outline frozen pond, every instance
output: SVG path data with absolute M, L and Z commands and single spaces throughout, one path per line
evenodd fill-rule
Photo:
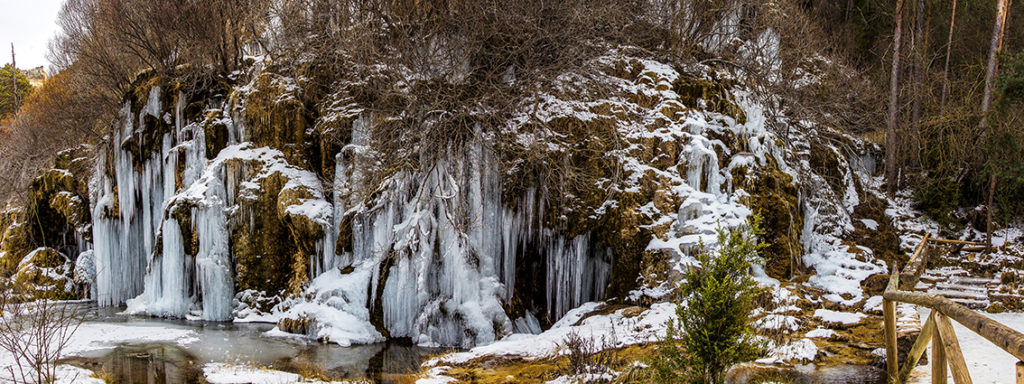
M 320 343 L 297 337 L 292 338 L 270 337 L 262 334 L 274 327 L 270 324 L 237 324 L 165 319 L 118 315 L 118 309 L 90 307 L 87 318 L 73 338 L 71 351 L 75 357 L 67 359 L 68 363 L 96 371 L 119 383 L 173 383 L 202 382 L 202 366 L 211 363 L 244 364 L 284 371 L 316 374 L 333 379 L 354 379 L 367 378 L 379 383 L 389 383 L 394 375 L 418 371 L 421 363 L 430 354 L 439 350 L 392 343 L 343 347 L 333 344 Z

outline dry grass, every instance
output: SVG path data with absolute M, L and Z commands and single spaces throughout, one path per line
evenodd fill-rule
M 465 363 L 451 366 L 445 375 L 454 378 L 460 382 L 489 384 L 532 383 L 542 383 L 570 373 L 565 370 L 570 364 L 568 356 L 560 356 L 530 360 L 519 358 L 497 357 L 482 357 Z M 605 350 L 599 353 L 613 354 L 619 358 L 610 361 L 610 368 L 616 371 L 625 372 L 616 382 L 621 383 L 653 383 L 646 369 L 634 365 L 634 362 L 642 362 L 658 358 L 657 350 L 654 344 L 645 344 Z M 429 368 L 425 368 L 420 372 L 408 378 L 423 377 Z

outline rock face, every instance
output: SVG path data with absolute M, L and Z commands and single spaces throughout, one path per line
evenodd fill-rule
M 6 230 L 0 243 L 5 274 L 61 298 L 87 295 L 105 306 L 127 305 L 129 313 L 202 319 L 276 322 L 280 330 L 344 344 L 404 339 L 423 345 L 471 346 L 491 342 L 513 332 L 538 332 L 584 302 L 602 300 L 642 305 L 671 298 L 674 278 L 696 263 L 695 253 L 714 245 L 716 229 L 737 226 L 755 211 L 764 216 L 769 248 L 765 268 L 769 277 L 788 278 L 805 273 L 803 230 L 824 221 L 806 222 L 799 177 L 806 162 L 789 163 L 780 141 L 766 129 L 762 108 L 729 80 L 709 67 L 681 68 L 613 52 L 557 79 L 549 92 L 521 100 L 510 116 L 467 117 L 465 138 L 431 150 L 382 142 L 379 127 L 402 116 L 386 116 L 361 96 L 360 84 L 340 84 L 325 92 L 314 73 L 293 74 L 273 65 L 254 65 L 247 73 L 208 80 L 198 89 L 192 77 L 141 74 L 126 98 L 111 136 L 91 154 L 61 154 L 55 167 L 33 183 L 28 208 L 7 210 L 0 218 Z M 413 152 L 406 163 L 384 167 L 394 147 Z M 414 87 L 394 88 L 398 98 L 412 98 Z M 95 165 L 83 167 L 82 156 Z
M 0 274 L 8 276 L 18 291 L 33 297 L 53 299 L 76 299 L 88 296 L 88 281 L 75 279 L 76 269 L 75 261 L 80 253 L 89 251 L 92 233 L 86 181 L 89 177 L 92 152 L 92 148 L 85 146 L 61 152 L 56 157 L 53 168 L 46 170 L 29 185 L 24 207 L 9 205 L 0 213 L 0 225 L 4 230 L 0 235 Z

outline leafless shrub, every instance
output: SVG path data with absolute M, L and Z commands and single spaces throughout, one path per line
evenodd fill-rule
M 22 300 L 22 296 L 9 290 L 0 296 L 0 349 L 14 357 L 14 365 L 7 367 L 7 378 L 15 383 L 41 383 L 52 382 L 56 377 L 57 362 L 68 345 L 73 334 L 82 322 L 83 311 L 71 303 L 43 300 L 27 302 Z
M 621 359 L 617 348 L 619 341 L 614 326 L 609 333 L 603 335 L 599 338 L 582 336 L 575 330 L 570 331 L 561 343 L 559 349 L 564 351 L 567 360 L 563 369 L 567 374 L 575 375 L 592 374 L 598 375 L 610 372 L 612 367 L 621 363 Z

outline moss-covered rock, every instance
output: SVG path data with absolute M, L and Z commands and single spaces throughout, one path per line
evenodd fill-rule
M 14 284 L 18 291 L 37 299 L 66 300 L 80 298 L 83 294 L 73 279 L 74 264 L 69 258 L 52 248 L 39 248 L 26 255 L 19 265 L 13 279 Z
M 0 226 L 3 230 L 0 234 L 0 272 L 5 276 L 11 276 L 15 271 L 22 258 L 26 255 L 33 249 L 24 220 L 25 212 L 23 208 L 8 205 L 3 211 L 0 211 Z
M 803 228 L 803 218 L 799 203 L 799 191 L 793 183 L 792 177 L 771 164 L 751 172 L 741 167 L 734 168 L 732 172 L 733 182 L 736 187 L 744 189 L 749 195 L 746 202 L 754 212 L 761 215 L 762 219 L 761 225 L 765 232 L 761 239 L 769 246 L 761 252 L 766 261 L 766 271 L 771 278 L 788 279 L 805 272 L 802 263 L 803 247 L 800 241 L 800 235 Z
M 742 109 L 735 102 L 727 84 L 722 81 L 715 81 L 694 77 L 680 76 L 672 85 L 672 90 L 680 96 L 683 105 L 692 108 L 699 108 L 732 117 L 738 123 L 743 125 L 746 121 L 746 116 Z M 704 104 L 700 104 L 701 100 Z
M 78 256 L 80 240 L 89 241 L 92 235 L 87 193 L 87 180 L 89 176 L 91 147 L 83 146 L 62 152 L 55 157 L 55 167 L 45 171 L 28 185 L 24 207 L 7 206 L 0 215 L 0 227 L 4 228 L 0 236 L 0 274 L 6 277 L 12 277 L 14 282 L 27 286 L 27 294 L 39 297 L 62 299 L 80 298 L 83 293 L 72 280 L 74 258 Z
M 909 253 L 900 251 L 900 239 L 898 235 L 898 230 L 893 223 L 891 218 L 884 213 L 888 206 L 886 201 L 870 194 L 864 194 L 861 198 L 861 203 L 854 208 L 853 217 L 854 230 L 847 238 L 858 245 L 868 247 L 876 258 L 884 260 L 889 266 L 898 265 L 902 267 L 909 257 Z M 865 222 L 874 222 L 871 229 Z
M 76 234 L 87 240 L 91 238 L 90 224 L 91 220 L 87 197 L 80 192 L 87 188 L 82 185 L 88 183 L 65 169 L 49 169 L 34 180 L 29 187 L 25 219 L 29 241 L 32 245 L 42 247 L 52 247 L 64 253 L 77 253 Z
M 845 174 L 840 164 L 838 154 L 830 150 L 827 149 L 811 151 L 808 159 L 811 167 L 815 172 L 824 178 L 834 193 L 838 196 L 843 196 L 845 187 L 844 178 Z
M 133 134 L 126 136 L 118 146 L 131 154 L 137 166 L 141 166 L 152 154 L 161 151 L 165 135 L 175 132 L 174 118 L 181 118 L 186 122 L 195 122 L 201 120 L 203 113 L 223 103 L 231 88 L 231 80 L 206 68 L 186 66 L 182 66 L 169 73 L 159 73 L 155 71 L 143 71 L 137 75 L 124 99 L 131 107 L 132 125 L 138 125 L 134 119 L 141 119 L 141 125 L 135 127 Z M 207 133 L 208 157 L 213 158 L 227 141 L 227 130 L 219 131 L 216 122 L 209 122 L 203 126 Z M 143 113 L 143 109 L 152 102 L 159 110 Z M 180 133 L 187 135 L 188 131 Z
M 306 165 L 308 160 L 305 156 L 310 143 L 307 137 L 307 130 L 311 125 L 311 116 L 299 94 L 300 89 L 288 78 L 269 72 L 261 73 L 256 81 L 254 90 L 246 99 L 244 106 L 244 116 L 256 145 L 273 147 L 284 152 L 290 163 Z
M 219 153 L 219 152 L 227 146 L 228 138 L 228 128 L 224 122 L 208 118 L 203 126 L 204 130 L 205 143 L 206 147 L 205 150 L 207 158 L 214 159 Z
M 238 217 L 231 233 L 231 249 L 236 261 L 236 284 L 238 291 L 253 290 L 298 295 L 310 278 L 309 264 L 317 251 L 317 241 L 323 238 L 323 227 L 309 218 L 289 209 L 290 206 L 301 205 L 303 200 L 314 198 L 313 194 L 302 187 L 284 188 L 290 179 L 280 173 L 275 173 L 257 180 L 259 189 L 243 195 L 239 202 Z

